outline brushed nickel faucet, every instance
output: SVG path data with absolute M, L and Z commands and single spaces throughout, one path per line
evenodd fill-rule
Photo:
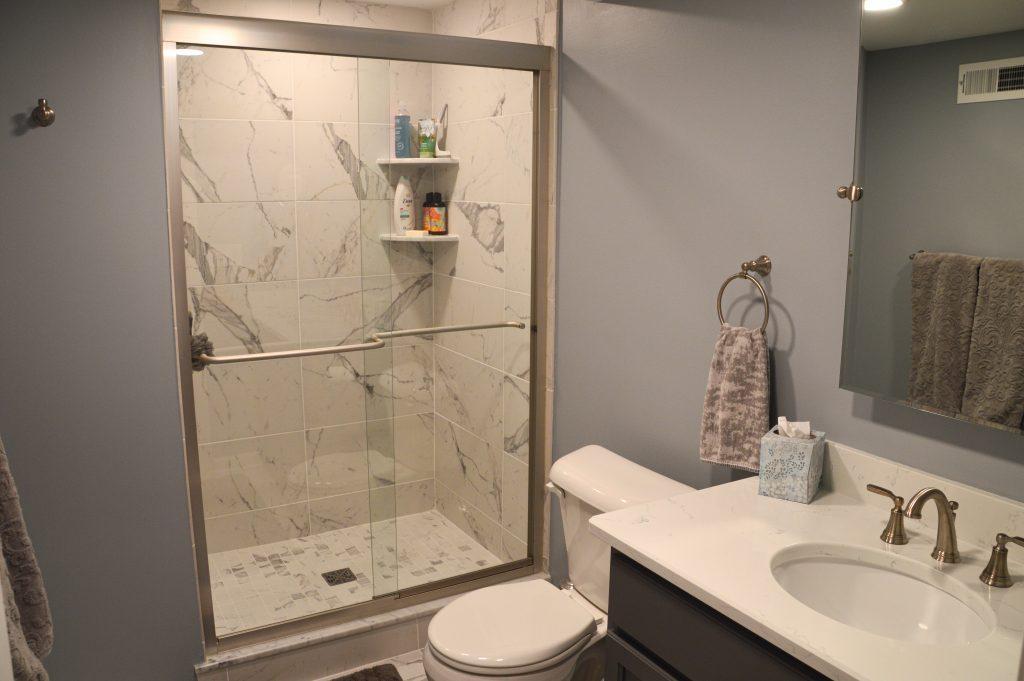
M 960 561 L 955 528 L 956 512 L 959 504 L 955 501 L 950 501 L 942 491 L 933 487 L 926 487 L 914 494 L 907 503 L 904 515 L 909 518 L 918 519 L 922 518 L 921 511 L 927 501 L 935 500 L 938 511 L 938 530 L 936 544 L 930 556 L 942 563 L 956 563 Z
M 1024 547 L 1024 537 L 1014 537 L 1000 532 L 996 538 L 996 543 L 993 547 L 989 562 L 979 577 L 982 582 L 990 586 L 1001 588 L 1007 588 L 1013 586 L 1013 580 L 1008 571 L 1007 558 L 1007 543 L 1013 543 Z
M 871 492 L 887 497 L 893 502 L 893 507 L 890 512 L 889 520 L 880 537 L 883 542 L 893 545 L 904 545 L 910 542 L 905 532 L 903 520 L 903 509 L 904 499 L 885 488 L 872 484 L 867 484 L 866 489 Z

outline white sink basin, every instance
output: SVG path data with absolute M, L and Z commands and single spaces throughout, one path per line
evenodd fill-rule
M 995 628 L 996 616 L 989 606 L 963 584 L 929 565 L 886 552 L 837 544 L 809 543 L 792 546 L 777 552 L 771 562 L 772 575 L 784 590 L 808 607 L 843 624 L 884 637 L 910 642 L 939 645 L 965 644 L 982 639 Z

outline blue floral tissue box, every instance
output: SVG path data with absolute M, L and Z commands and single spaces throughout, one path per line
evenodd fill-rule
M 762 437 L 760 451 L 759 494 L 766 496 L 808 504 L 814 497 L 818 489 L 823 467 L 825 432 L 812 431 L 813 438 L 808 439 L 787 437 L 779 434 L 777 425 Z

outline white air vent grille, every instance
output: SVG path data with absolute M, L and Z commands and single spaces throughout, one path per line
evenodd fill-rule
M 985 102 L 1011 99 L 1024 98 L 1024 57 L 960 65 L 959 71 L 957 103 Z

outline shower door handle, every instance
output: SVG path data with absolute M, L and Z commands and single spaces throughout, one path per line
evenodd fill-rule
M 377 349 L 384 347 L 388 339 L 401 337 L 450 333 L 456 332 L 497 328 L 510 328 L 525 329 L 525 323 L 514 321 L 503 321 L 488 323 L 432 327 L 375 333 L 361 343 L 284 351 L 220 356 L 201 354 L 196 358 L 204 365 L 235 363 L 344 353 Z

